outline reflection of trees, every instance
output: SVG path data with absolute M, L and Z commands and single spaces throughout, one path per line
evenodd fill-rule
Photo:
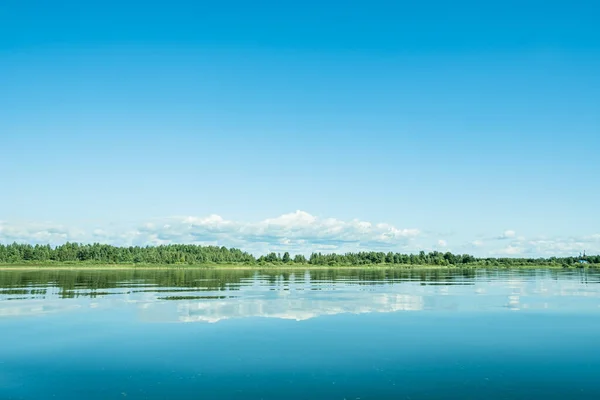
M 474 308 L 488 306 L 499 298 L 502 306 L 517 310 L 537 307 L 552 308 L 554 299 L 565 296 L 598 297 L 598 289 L 592 284 L 600 282 L 600 274 L 593 270 L 564 271 L 560 270 L 465 270 L 349 269 L 333 269 L 302 270 L 133 269 L 111 270 L 29 270 L 0 271 L 0 316 L 27 315 L 61 311 L 77 306 L 128 304 L 136 303 L 150 315 L 163 320 L 212 321 L 251 316 L 259 316 L 300 320 L 322 315 L 345 313 L 389 312 L 403 310 Z M 475 300 L 474 296 L 489 292 L 489 297 Z M 94 297 L 112 299 L 111 301 L 88 301 Z M 60 300 L 78 297 L 84 298 L 73 302 Z M 584 307 L 584 302 L 578 302 L 576 307 Z M 588 303 L 596 309 L 598 303 Z
M 460 269 L 343 269 L 337 268 L 302 271 L 296 270 L 202 269 L 130 269 L 108 270 L 50 270 L 46 269 L 28 270 L 0 271 L 0 286 L 4 291 L 9 290 L 27 289 L 29 294 L 44 295 L 46 287 L 57 287 L 59 297 L 94 296 L 108 293 L 107 290 L 122 288 L 137 289 L 150 288 L 184 288 L 215 291 L 224 290 L 235 290 L 249 280 L 271 284 L 284 284 L 293 280 L 295 282 L 343 283 L 349 285 L 378 285 L 405 282 L 419 282 L 423 285 L 445 285 L 470 284 L 478 280 L 504 280 L 508 279 L 523 280 L 542 278 L 556 280 L 565 278 L 587 283 L 598 283 L 598 273 L 592 270 L 565 271 L 557 270 L 506 270 Z M 10 291 L 0 294 L 9 295 Z
M 248 270 L 202 270 L 186 269 L 164 270 L 151 270 L 132 269 L 128 270 L 47 270 L 25 271 L 0 271 L 0 287 L 7 288 L 53 287 L 59 288 L 59 297 L 73 297 L 78 295 L 80 291 L 92 293 L 108 289 L 139 287 L 172 287 L 203 288 L 211 290 L 222 290 L 230 285 L 234 286 L 244 279 L 251 279 L 256 272 Z
M 428 282 L 451 282 L 457 280 L 471 279 L 484 272 L 471 269 L 461 270 L 411 270 L 377 269 L 366 270 L 354 269 L 346 270 L 336 269 L 301 271 L 246 270 L 226 269 L 130 269 L 108 270 L 50 270 L 46 269 L 30 270 L 0 271 L 0 287 L 5 288 L 40 287 L 53 286 L 66 292 L 80 289 L 97 290 L 139 285 L 170 287 L 206 288 L 216 290 L 235 287 L 245 280 L 257 277 L 270 283 L 281 281 L 285 282 L 293 278 L 297 281 L 305 279 L 336 282 L 341 280 L 351 283 L 366 285 L 405 280 Z
M 351 284 L 353 280 L 357 284 L 363 285 L 376 284 L 388 282 L 409 281 L 432 282 L 448 282 L 463 281 L 466 279 L 473 279 L 478 275 L 486 272 L 482 270 L 470 269 L 409 269 L 356 269 L 348 270 L 330 269 L 328 270 L 311 270 L 310 275 L 312 280 L 327 281 L 347 280 Z

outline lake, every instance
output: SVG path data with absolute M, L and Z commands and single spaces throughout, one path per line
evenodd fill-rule
M 0 271 L 0 400 L 9 399 L 241 399 L 263 400 L 301 399 L 600 399 L 600 273 L 589 270 L 362 270 L 267 271 L 182 269 L 170 270 L 68 270 Z

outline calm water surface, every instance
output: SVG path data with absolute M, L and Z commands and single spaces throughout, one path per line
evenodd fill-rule
M 311 271 L 281 272 L 182 270 L 133 270 L 125 271 L 0 271 L 0 400 L 9 399 L 329 399 L 600 399 L 600 273 L 591 271 L 392 271 Z

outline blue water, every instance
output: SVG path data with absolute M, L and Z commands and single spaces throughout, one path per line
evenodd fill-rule
M 135 271 L 0 271 L 0 399 L 371 399 L 600 399 L 600 274 L 592 271 L 473 271 L 341 271 L 282 272 L 179 270 L 173 271 Z

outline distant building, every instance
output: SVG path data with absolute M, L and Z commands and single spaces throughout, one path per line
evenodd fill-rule
M 580 253 L 578 261 L 581 264 L 589 264 L 589 262 L 586 257 L 585 252 L 584 250 L 583 255 Z

